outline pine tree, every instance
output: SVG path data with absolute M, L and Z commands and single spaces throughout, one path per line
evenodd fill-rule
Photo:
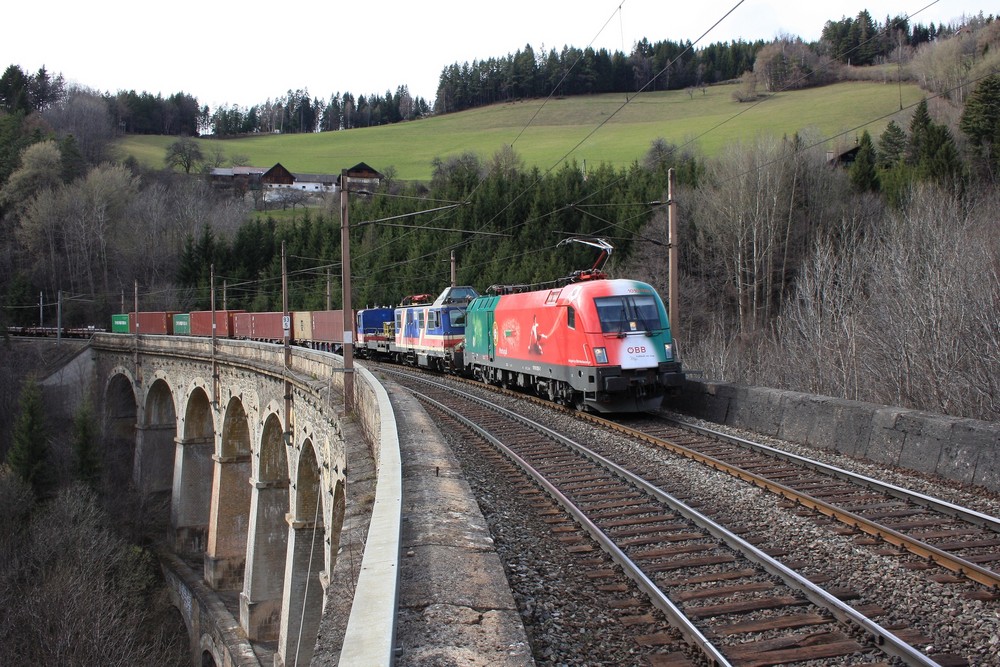
M 946 187 L 956 187 L 963 175 L 963 167 L 957 147 L 954 140 L 946 126 L 932 123 L 929 129 L 925 154 L 917 166 L 918 177 L 934 180 Z
M 72 440 L 76 478 L 92 488 L 96 487 L 100 477 L 100 463 L 97 448 L 97 430 L 92 408 L 89 401 L 85 401 L 77 411 L 74 417 L 73 436 Z
M 862 135 L 859 144 L 859 149 L 849 174 L 852 184 L 859 190 L 877 192 L 880 188 L 878 172 L 876 168 L 877 155 L 870 134 L 865 130 Z
M 977 153 L 992 168 L 1000 172 L 1000 75 L 995 74 L 982 80 L 967 100 L 960 122 L 960 128 L 969 138 Z
M 930 128 L 933 123 L 930 117 L 926 97 L 916 107 L 910 125 L 910 136 L 907 151 L 907 164 L 916 165 L 920 163 L 921 159 L 927 155 L 928 133 Z
M 41 391 L 38 385 L 33 379 L 28 379 L 22 388 L 19 404 L 19 413 L 15 421 L 13 444 L 7 455 L 7 461 L 13 471 L 33 487 L 36 497 L 46 497 L 55 487 L 55 475 L 49 459 L 49 450 Z
M 878 165 L 883 168 L 890 168 L 901 163 L 905 156 L 907 144 L 907 138 L 903 129 L 894 121 L 890 121 L 879 139 L 878 146 Z

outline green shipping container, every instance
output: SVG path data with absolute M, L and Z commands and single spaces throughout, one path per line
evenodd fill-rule
M 184 313 L 178 313 L 173 316 L 173 331 L 174 335 L 191 335 L 190 314 Z
M 112 333 L 130 333 L 129 319 L 129 314 L 112 314 Z

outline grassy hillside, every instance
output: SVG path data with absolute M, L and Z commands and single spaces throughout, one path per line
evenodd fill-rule
M 235 140 L 200 139 L 207 156 L 220 144 L 226 156 L 246 155 L 254 166 L 270 166 L 279 162 L 293 172 L 334 173 L 363 161 L 381 171 L 393 165 L 400 180 L 426 180 L 431 177 L 433 160 L 471 151 L 486 159 L 505 144 L 511 144 L 527 165 L 547 169 L 569 159 L 594 165 L 604 162 L 619 166 L 641 159 L 657 137 L 678 145 L 690 143 L 709 156 L 728 144 L 763 133 L 781 136 L 808 130 L 825 139 L 849 132 L 835 141 L 851 144 L 864 128 L 877 137 L 893 113 L 916 102 L 925 95 L 917 86 L 858 82 L 847 82 L 820 88 L 780 93 L 753 105 L 733 102 L 734 85 L 713 86 L 690 95 L 685 91 L 645 93 L 627 100 L 621 94 L 553 99 L 543 106 L 541 100 L 529 100 L 387 126 L 314 134 L 262 136 Z M 134 136 L 121 140 L 121 151 L 152 167 L 161 169 L 166 147 L 174 137 Z M 896 122 L 907 128 L 911 111 L 897 113 Z

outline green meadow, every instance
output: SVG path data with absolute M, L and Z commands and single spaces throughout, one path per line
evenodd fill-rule
M 926 94 L 914 84 L 847 82 L 819 88 L 778 93 L 748 104 L 733 101 L 736 84 L 713 86 L 703 90 L 644 93 L 628 97 L 614 94 L 541 100 L 526 100 L 392 125 L 313 134 L 267 135 L 230 140 L 198 139 L 207 158 L 220 146 L 226 156 L 247 156 L 251 165 L 267 167 L 279 162 L 294 173 L 337 173 L 362 161 L 380 171 L 394 166 L 397 178 L 405 180 L 430 180 L 434 161 L 470 152 L 486 160 L 505 145 L 511 145 L 525 164 L 544 171 L 571 160 L 590 166 L 605 163 L 620 167 L 641 159 L 657 138 L 712 156 L 731 143 L 752 140 L 759 135 L 788 136 L 800 132 L 831 150 L 851 145 L 865 129 L 876 138 L 892 118 L 906 129 L 912 112 L 910 108 Z M 121 150 L 149 167 L 163 168 L 166 148 L 176 138 L 159 136 L 130 136 L 120 141 Z

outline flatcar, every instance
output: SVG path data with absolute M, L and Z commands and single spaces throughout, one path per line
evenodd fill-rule
M 90 338 L 96 334 L 106 332 L 106 329 L 93 326 L 58 327 L 30 326 L 9 325 L 4 330 L 8 336 L 55 338 L 61 337 L 70 338 Z
M 602 413 L 656 410 L 666 394 L 679 392 L 685 377 L 677 360 L 664 304 L 653 287 L 640 281 L 595 279 L 571 283 L 559 288 L 488 295 L 473 300 L 468 307 L 463 363 L 474 376 L 488 383 L 526 389 L 560 403 Z

